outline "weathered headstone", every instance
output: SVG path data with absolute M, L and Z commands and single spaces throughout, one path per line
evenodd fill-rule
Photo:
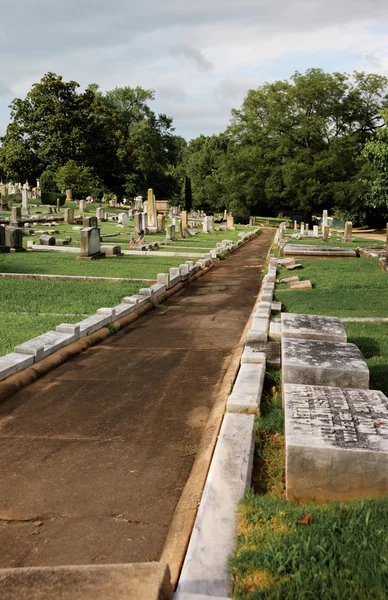
M 46 235 L 41 235 L 39 239 L 39 242 L 41 245 L 54 246 L 56 245 L 56 239 L 54 236 Z
M 82 213 L 88 212 L 87 200 L 80 200 L 79 203 L 79 211 Z
M 205 216 L 203 220 L 203 232 L 205 233 L 209 233 L 210 231 L 210 224 L 209 217 L 207 216 Z
M 102 207 L 98 207 L 96 210 L 96 217 L 100 220 L 104 220 L 105 218 L 105 209 Z
M 388 496 L 388 428 L 388 400 L 382 392 L 363 389 L 342 389 L 335 387 L 285 384 L 283 390 L 285 413 L 286 447 L 286 493 L 288 499 L 303 502 L 347 501 L 369 497 Z
M 65 193 L 66 193 L 66 202 L 71 201 L 72 201 L 72 191 L 71 189 L 67 189 Z
M 142 217 L 143 229 L 144 233 L 148 233 L 149 232 L 148 223 L 148 213 L 144 213 L 143 211 Z
M 171 224 L 167 226 L 166 231 L 166 240 L 174 240 L 175 238 L 175 226 Z
M 300 234 L 303 235 L 304 235 L 305 229 L 305 225 L 302 221 L 300 228 Z
M 9 247 L 11 252 L 22 252 L 27 250 L 23 246 L 23 234 L 22 229 L 11 226 L 5 228 L 5 245 Z
M 121 223 L 124 227 L 128 227 L 129 222 L 128 213 L 126 212 L 124 212 L 119 214 L 119 223 Z
M 22 213 L 23 215 L 27 215 L 29 214 L 28 199 L 28 194 L 27 189 L 23 188 L 21 193 L 22 195 Z
M 322 228 L 322 238 L 324 242 L 328 242 L 329 240 L 329 231 L 330 231 L 328 226 L 326 225 L 325 224 Z
M 152 189 L 148 189 L 148 229 L 151 231 L 156 231 L 157 227 L 157 215 L 156 202 L 154 194 Z
M 98 220 L 96 216 L 91 216 L 89 217 L 84 217 L 83 220 L 83 227 L 86 228 L 97 228 L 98 226 Z
M 100 229 L 93 227 L 86 227 L 80 230 L 81 253 L 78 259 L 85 259 L 100 258 L 104 256 L 101 252 Z
M 319 235 L 319 229 L 318 225 L 314 225 L 313 228 L 313 235 L 314 237 L 318 237 Z
M 10 249 L 5 243 L 5 227 L 1 225 L 0 226 L 0 253 L 6 253 L 10 251 Z
M 295 219 L 294 221 L 294 231 L 297 231 L 298 227 L 297 221 Z
M 346 242 L 351 242 L 352 240 L 352 222 L 348 221 L 345 223 L 345 227 L 343 241 Z
M 165 230 L 165 215 L 161 214 L 160 213 L 157 217 L 157 231 L 160 232 L 164 232 Z
M 322 223 L 322 227 L 327 227 L 328 225 L 328 212 L 327 210 L 323 210 Z
M 306 223 L 305 226 L 305 232 L 307 233 L 309 230 L 309 223 Z
M 64 222 L 67 224 L 73 224 L 74 222 L 74 209 L 70 208 L 66 208 L 64 212 Z
M 227 229 L 229 230 L 233 230 L 235 229 L 234 222 L 234 217 L 232 216 L 228 216 L 227 219 Z
M 11 210 L 11 226 L 16 227 L 18 227 L 19 222 L 20 222 L 22 217 L 21 212 L 21 208 L 19 207 L 12 207 Z
M 134 218 L 134 233 L 137 235 L 139 235 L 141 230 L 143 229 L 142 218 L 142 213 L 135 213 Z
M 184 229 L 188 227 L 188 215 L 187 211 L 182 211 L 181 213 L 182 229 Z

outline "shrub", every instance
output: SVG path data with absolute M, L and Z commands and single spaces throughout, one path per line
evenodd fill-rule
M 64 205 L 66 201 L 66 195 L 59 193 L 61 192 L 42 191 L 41 194 L 41 203 L 47 205 L 56 205 L 58 198 L 60 201 L 60 206 Z

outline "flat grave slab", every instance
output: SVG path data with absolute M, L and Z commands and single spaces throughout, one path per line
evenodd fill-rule
M 344 327 L 340 319 L 331 317 L 303 314 L 281 313 L 281 323 L 282 337 L 296 339 L 311 339 L 338 342 L 347 343 L 347 335 Z
M 282 342 L 282 371 L 283 383 L 315 385 L 325 385 L 333 387 L 367 389 L 369 388 L 369 369 L 360 351 L 356 345 L 336 342 L 315 340 L 301 340 L 284 338 Z
M 333 387 L 285 384 L 283 390 L 285 410 L 286 448 L 286 491 L 288 500 L 297 498 L 300 502 L 317 501 L 343 501 L 369 497 L 379 497 L 388 495 L 388 399 L 382 392 L 362 389 L 344 389 Z
M 287 244 L 284 249 L 284 256 L 303 257 L 307 257 L 356 257 L 356 251 L 351 249 L 332 246 L 323 246 L 291 244 Z

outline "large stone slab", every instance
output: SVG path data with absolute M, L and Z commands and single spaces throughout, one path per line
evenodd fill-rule
M 236 515 L 238 504 L 250 486 L 254 451 L 254 415 L 234 414 L 225 414 L 209 472 L 177 589 L 177 595 L 187 593 L 215 596 L 229 596 L 232 590 L 233 582 L 229 573 L 228 560 L 234 548 L 236 532 Z
M 33 355 L 26 355 L 12 352 L 6 355 L 0 357 L 0 381 L 34 364 L 35 359 Z
M 260 404 L 264 381 L 265 371 L 265 364 L 246 363 L 242 363 L 232 392 L 227 401 L 227 412 L 244 412 L 259 413 Z
M 286 384 L 283 389 L 286 426 L 286 492 L 289 499 L 296 498 L 304 503 L 313 500 L 320 502 L 331 500 L 343 501 L 369 497 L 378 497 L 388 495 L 388 400 L 382 392 L 362 389 L 343 389 L 332 387 L 324 387 Z
M 320 246 L 292 244 L 287 244 L 284 249 L 284 256 L 303 257 L 351 257 L 356 257 L 356 251 L 351 249 L 332 246 Z
M 312 385 L 325 385 L 335 387 L 369 389 L 369 369 L 359 349 L 353 344 L 315 340 L 298 340 L 285 338 L 282 342 L 282 371 L 283 383 L 305 384 Z
M 281 329 L 282 337 L 296 339 L 311 339 L 347 343 L 347 335 L 344 327 L 340 319 L 332 317 L 302 314 L 294 314 L 282 313 L 281 318 Z
M 137 564 L 68 566 L 60 567 L 35 567 L 8 569 L 0 569 L 0 596 L 2 600 L 108 600 L 170 600 L 172 593 L 169 570 L 168 566 L 160 563 L 141 563 Z

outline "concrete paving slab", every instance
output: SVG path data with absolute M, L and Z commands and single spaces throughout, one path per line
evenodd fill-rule
M 168 566 L 160 563 L 141 563 L 122 565 L 96 565 L 53 567 L 36 567 L 0 570 L 0 597 L 4 600 L 45 600 L 49 599 L 62 600 L 170 600 L 172 593 Z

